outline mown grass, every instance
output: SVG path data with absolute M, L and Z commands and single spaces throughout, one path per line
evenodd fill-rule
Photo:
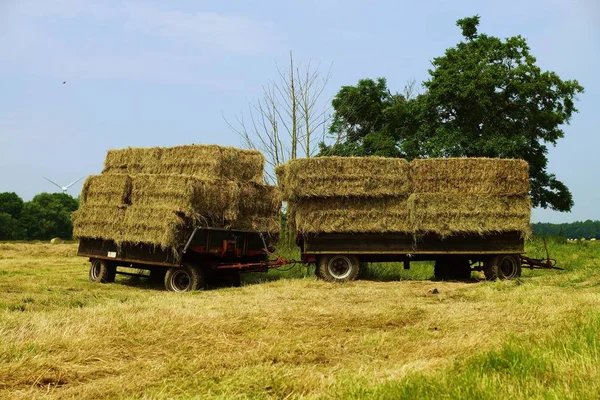
M 0 398 L 432 398 L 599 398 L 600 392 L 599 342 L 600 338 L 600 243 L 569 244 L 552 241 L 549 250 L 565 271 L 525 271 L 522 279 L 509 282 L 433 282 L 430 263 L 404 272 L 401 265 L 371 265 L 370 278 L 337 286 L 315 280 L 305 268 L 246 275 L 243 287 L 216 289 L 181 295 L 148 286 L 142 281 L 119 276 L 116 284 L 103 285 L 88 283 L 86 260 L 75 256 L 75 244 L 0 243 Z M 527 244 L 530 255 L 543 257 L 543 244 L 535 241 Z M 283 256 L 295 257 L 293 248 Z

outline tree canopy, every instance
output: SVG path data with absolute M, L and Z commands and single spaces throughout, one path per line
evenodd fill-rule
M 564 135 L 561 126 L 569 122 L 573 113 L 578 112 L 573 103 L 583 88 L 576 80 L 563 80 L 554 72 L 542 71 L 531 54 L 526 40 L 520 36 L 503 39 L 478 33 L 479 17 L 475 16 L 456 21 L 465 39 L 447 50 L 444 55 L 433 60 L 429 79 L 423 83 L 425 93 L 408 100 L 400 94 L 392 94 L 387 87 L 385 79 L 363 79 L 355 86 L 343 86 L 333 101 L 334 121 L 329 131 L 338 139 L 333 146 L 321 146 L 321 154 L 402 156 L 410 159 L 421 157 L 465 157 L 520 158 L 530 163 L 530 194 L 534 206 L 569 212 L 573 204 L 572 195 L 566 186 L 547 170 L 548 144 L 555 145 Z
M 31 201 L 24 202 L 16 193 L 0 193 L 0 240 L 33 239 L 45 240 L 55 237 L 60 237 L 66 239 L 72 238 L 72 230 L 71 215 L 78 207 L 78 201 L 70 195 L 62 193 L 42 193 L 35 196 Z

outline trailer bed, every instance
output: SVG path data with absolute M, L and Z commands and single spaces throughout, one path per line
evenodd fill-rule
M 346 233 L 329 233 L 314 235 L 302 235 L 300 239 L 302 246 L 302 252 L 305 257 L 316 255 L 335 254 L 355 254 L 376 256 L 404 255 L 421 256 L 432 255 L 477 255 L 500 254 L 515 254 L 524 252 L 524 239 L 516 232 L 507 232 L 491 235 L 456 235 L 443 238 L 437 235 L 425 235 L 417 237 L 410 234 L 394 233 L 385 233 L 381 234 L 373 233 L 350 234 Z

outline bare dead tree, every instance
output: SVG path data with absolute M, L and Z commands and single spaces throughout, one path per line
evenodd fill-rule
M 318 67 L 314 67 L 311 63 L 295 65 L 292 52 L 290 52 L 289 67 L 283 70 L 277 67 L 279 81 L 271 81 L 262 87 L 262 93 L 258 100 L 249 103 L 247 111 L 236 116 L 233 123 L 224 118 L 230 129 L 240 137 L 244 147 L 260 150 L 265 156 L 267 164 L 265 175 L 266 181 L 275 182 L 274 168 L 292 159 L 314 156 L 317 151 L 319 141 L 325 139 L 327 125 L 330 119 L 330 99 L 324 99 L 323 95 L 330 77 L 331 66 L 325 75 L 321 74 Z M 316 133 L 322 128 L 322 136 Z

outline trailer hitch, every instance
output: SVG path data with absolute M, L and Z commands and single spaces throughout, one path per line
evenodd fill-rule
M 520 255 L 522 266 L 523 268 L 536 269 L 551 269 L 562 270 L 564 269 L 556 266 L 557 261 L 550 258 L 547 243 L 545 238 L 543 238 L 544 245 L 546 254 L 546 258 L 532 258 L 524 255 Z

